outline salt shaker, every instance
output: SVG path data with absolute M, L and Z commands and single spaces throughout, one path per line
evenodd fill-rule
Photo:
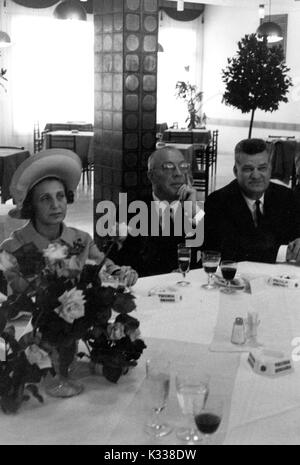
M 245 344 L 246 340 L 246 333 L 243 318 L 237 317 L 234 322 L 232 331 L 231 342 L 234 344 L 241 345 Z

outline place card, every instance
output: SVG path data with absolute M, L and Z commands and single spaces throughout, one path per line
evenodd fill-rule
M 253 294 L 257 294 L 261 292 L 265 291 L 266 287 L 266 279 L 264 276 L 261 276 L 257 277 L 253 277 L 249 279 L 248 278 L 250 293 Z

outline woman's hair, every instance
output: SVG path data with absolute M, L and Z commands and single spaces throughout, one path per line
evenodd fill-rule
M 74 192 L 69 190 L 68 192 L 67 187 L 64 181 L 63 182 L 60 178 L 52 177 L 48 177 L 43 179 L 36 184 L 31 188 L 27 194 L 22 206 L 21 211 L 21 217 L 24 219 L 28 219 L 33 220 L 34 218 L 33 195 L 35 187 L 36 187 L 42 182 L 46 180 L 48 181 L 52 181 L 54 180 L 58 181 L 63 185 L 68 205 L 74 202 Z

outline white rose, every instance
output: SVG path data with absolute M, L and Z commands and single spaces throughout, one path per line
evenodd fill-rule
M 58 299 L 61 303 L 60 307 L 56 308 L 54 311 L 63 319 L 68 323 L 71 324 L 77 319 L 83 317 L 85 313 L 84 308 L 85 300 L 83 296 L 83 292 L 74 288 L 69 291 L 65 291 L 59 299 Z
M 118 322 L 116 323 L 115 323 L 108 325 L 107 329 L 108 335 L 110 340 L 114 341 L 122 339 L 124 337 L 125 337 L 124 325 L 122 323 Z
M 25 354 L 29 363 L 32 365 L 35 364 L 41 369 L 50 368 L 52 367 L 52 363 L 48 353 L 41 349 L 38 345 L 34 344 L 32 344 L 25 350 Z
M 17 259 L 11 254 L 5 251 L 1 251 L 3 252 L 0 252 L 0 270 L 5 272 L 8 271 L 15 269 L 17 266 Z
M 140 338 L 141 334 L 141 332 L 139 328 L 136 329 L 131 331 L 127 331 L 127 334 L 131 341 L 132 342 L 133 342 Z
M 62 260 L 66 258 L 68 254 L 68 248 L 66 245 L 62 245 L 58 243 L 52 243 L 50 244 L 49 244 L 48 248 L 43 250 L 43 254 L 45 258 L 46 258 L 51 262 L 56 262 L 54 261 Z

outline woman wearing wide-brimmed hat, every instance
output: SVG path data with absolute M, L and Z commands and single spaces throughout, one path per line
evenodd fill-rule
M 72 246 L 81 243 L 81 251 L 77 258 L 79 265 L 83 266 L 87 259 L 91 259 L 100 264 L 104 260 L 104 255 L 98 248 L 89 234 L 81 230 L 65 225 L 64 220 L 67 210 L 67 203 L 73 203 L 74 194 L 81 176 L 81 162 L 78 156 L 72 151 L 63 149 L 48 149 L 31 156 L 20 165 L 14 174 L 11 183 L 10 190 L 15 206 L 9 213 L 11 217 L 30 220 L 24 226 L 13 232 L 11 236 L 0 245 L 0 251 L 4 250 L 11 253 L 18 259 L 18 255 L 24 256 L 28 255 L 29 269 L 36 252 L 41 252 L 48 247 L 50 243 L 59 242 Z M 122 275 L 129 286 L 133 285 L 137 279 L 137 273 L 130 267 L 121 267 L 114 264 L 111 260 L 106 259 L 106 271 L 110 274 Z M 28 282 L 19 277 L 17 273 L 11 271 L 6 273 L 6 279 L 14 291 L 21 292 L 28 286 Z

